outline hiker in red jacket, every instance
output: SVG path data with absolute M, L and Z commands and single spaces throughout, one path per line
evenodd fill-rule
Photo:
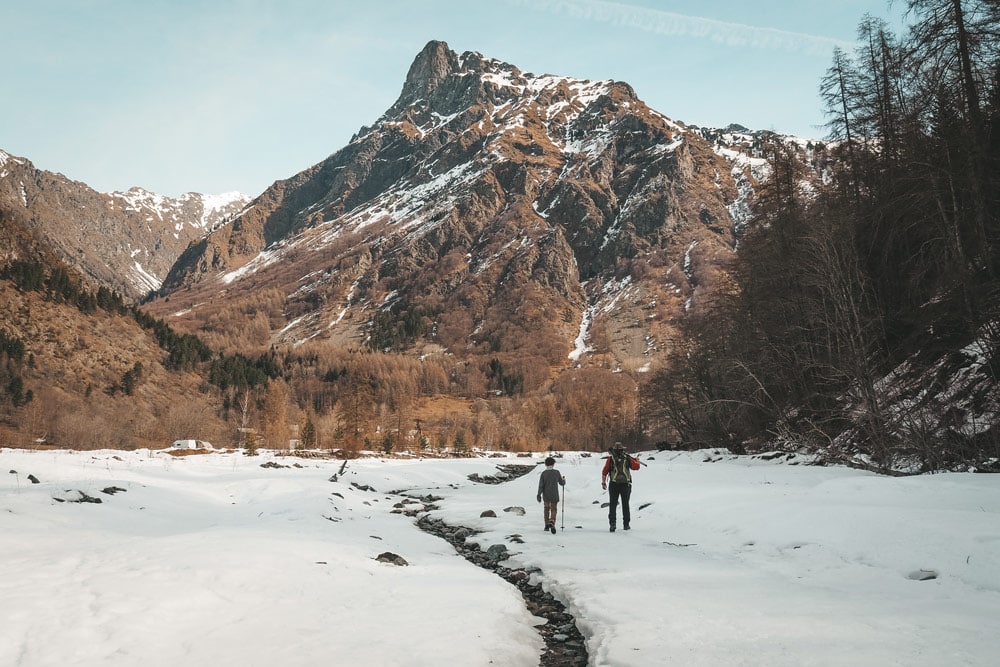
M 622 504 L 622 517 L 624 530 L 630 530 L 630 514 L 629 501 L 631 490 L 631 470 L 639 470 L 640 462 L 625 451 L 621 443 L 616 443 L 614 448 L 610 450 L 602 471 L 602 489 L 608 489 L 608 480 L 610 476 L 610 485 L 609 494 L 610 498 L 609 515 L 610 532 L 614 532 L 616 528 L 616 513 L 619 497 Z

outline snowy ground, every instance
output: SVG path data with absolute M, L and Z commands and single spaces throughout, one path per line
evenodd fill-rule
M 542 567 L 544 585 L 568 606 L 587 640 L 592 665 L 928 665 L 996 665 L 1000 650 L 1000 476 L 959 473 L 889 479 L 849 469 L 800 466 L 704 453 L 643 453 L 644 468 L 635 473 L 632 531 L 609 534 L 600 483 L 601 458 L 567 454 L 556 465 L 567 478 L 567 501 L 556 536 L 542 532 L 541 507 L 535 501 L 537 472 L 499 486 L 472 483 L 467 476 L 494 474 L 498 463 L 526 463 L 527 459 L 354 460 L 337 482 L 329 481 L 342 462 L 222 453 L 176 458 L 161 452 L 0 451 L 0 490 L 0 666 L 223 667 L 338 665 L 417 666 L 537 665 L 541 644 L 518 592 L 494 574 L 466 563 L 446 542 L 416 529 L 412 518 L 390 512 L 401 499 L 390 491 L 442 496 L 436 517 L 486 531 L 474 539 L 484 547 L 503 542 L 515 554 L 508 564 Z M 405 568 L 375 561 L 386 550 L 409 561 Z M 81 491 L 103 503 L 58 502 L 80 498 Z M 513 505 L 528 509 L 525 517 L 503 510 Z M 489 508 L 498 518 L 479 518 Z

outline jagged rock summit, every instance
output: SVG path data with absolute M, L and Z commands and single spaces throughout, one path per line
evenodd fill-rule
M 475 52 L 456 54 L 444 42 L 432 41 L 415 58 L 397 101 L 370 127 L 362 128 L 349 144 L 322 162 L 271 186 L 233 222 L 188 247 L 163 283 L 162 299 L 149 307 L 162 315 L 183 312 L 176 324 L 196 330 L 215 315 L 221 301 L 234 310 L 253 301 L 265 289 L 285 295 L 265 345 L 316 340 L 402 352 L 445 350 L 458 355 L 512 355 L 554 366 L 591 361 L 631 370 L 649 370 L 672 331 L 675 319 L 697 304 L 697 296 L 732 254 L 735 241 L 731 211 L 748 192 L 735 186 L 732 167 L 699 135 L 645 105 L 627 83 L 533 74 Z
M 461 63 L 455 53 L 448 48 L 446 43 L 439 41 L 430 41 L 415 59 L 409 70 L 399 98 L 387 115 L 397 112 L 403 107 L 414 103 L 422 99 L 430 99 L 439 86 L 450 75 L 460 71 Z

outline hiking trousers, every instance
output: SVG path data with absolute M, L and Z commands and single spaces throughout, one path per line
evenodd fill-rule
M 543 506 L 545 526 L 556 526 L 556 519 L 558 511 L 558 501 L 551 501 L 545 500 Z
M 622 507 L 622 518 L 624 527 L 630 525 L 630 514 L 629 501 L 631 489 L 631 484 L 626 482 L 610 482 L 608 488 L 610 500 L 609 511 L 609 524 L 612 528 L 616 526 L 616 519 L 617 507 L 620 499 Z

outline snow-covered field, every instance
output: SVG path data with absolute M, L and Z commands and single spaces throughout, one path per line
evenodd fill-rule
M 530 463 L 531 459 L 398 460 L 358 459 L 334 482 L 342 462 L 221 453 L 175 458 L 164 452 L 78 452 L 1 450 L 0 459 L 0 665 L 25 667 L 89 665 L 158 667 L 536 665 L 542 645 L 518 591 L 489 571 L 468 564 L 447 542 L 418 530 L 414 519 L 392 511 L 399 491 L 443 497 L 433 516 L 486 531 L 473 539 L 484 547 L 503 542 L 514 553 L 508 565 L 541 567 L 543 584 L 568 606 L 587 640 L 592 665 L 907 665 L 997 665 L 1000 646 L 1000 476 L 972 473 L 889 478 L 852 470 L 698 453 L 644 453 L 634 483 L 632 531 L 609 533 L 600 484 L 601 458 L 568 453 L 556 464 L 568 480 L 558 534 L 543 533 L 541 507 L 535 500 L 538 471 L 498 486 L 470 482 L 468 474 L 491 475 L 502 463 Z M 387 550 L 406 558 L 408 567 L 377 562 L 374 558 Z M 102 503 L 72 503 L 82 492 Z M 524 506 L 525 516 L 503 509 Z M 524 545 L 507 540 L 520 533 Z M 498 518 L 480 518 L 490 508 Z

